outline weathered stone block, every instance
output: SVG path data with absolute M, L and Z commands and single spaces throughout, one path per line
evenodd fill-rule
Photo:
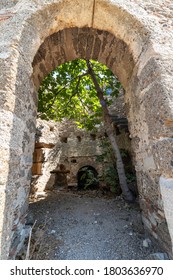
M 173 138 L 160 138 L 156 143 L 156 140 L 153 144 L 153 156 L 156 164 L 157 170 L 159 170 L 162 175 L 168 177 L 172 177 L 173 171 Z
M 170 94 L 166 86 L 157 79 L 154 83 L 153 83 L 145 90 L 144 91 L 142 95 L 141 102 L 143 102 L 148 129 L 151 138 L 158 138 L 156 139 L 167 137 L 172 137 L 173 135 L 172 130 L 170 126 L 165 125 L 165 120 L 168 119 L 173 119 L 173 110 L 171 109 L 170 98 Z

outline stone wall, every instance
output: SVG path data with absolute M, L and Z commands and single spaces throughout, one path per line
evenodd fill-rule
M 39 192 L 53 189 L 55 186 L 56 173 L 50 173 L 54 170 L 60 170 L 60 166 L 69 171 L 67 174 L 67 185 L 77 185 L 77 173 L 80 168 L 84 166 L 89 165 L 95 168 L 100 174 L 102 166 L 96 163 L 96 158 L 100 153 L 99 142 L 99 138 L 93 137 L 94 135 L 90 133 L 87 134 L 84 130 L 77 129 L 76 125 L 68 121 L 64 121 L 63 123 L 57 123 L 44 121 L 37 119 L 37 125 L 36 142 L 34 154 L 37 154 L 37 163 L 33 164 L 33 174 L 36 173 L 35 175 L 42 175 L 40 176 L 34 176 L 36 179 L 34 183 L 34 187 Z M 40 150 L 43 156 L 40 163 Z
M 77 174 L 81 167 L 88 166 L 93 167 L 97 172 L 100 179 L 103 175 L 103 169 L 109 164 L 105 157 L 105 162 L 98 162 L 98 156 L 102 154 L 101 142 L 104 135 L 104 128 L 101 126 L 100 130 L 96 133 L 92 132 L 86 132 L 85 130 L 77 128 L 75 124 L 69 121 L 65 120 L 61 123 L 57 123 L 52 121 L 44 121 L 40 119 L 37 119 L 35 148 L 33 156 L 33 160 L 32 173 L 33 177 L 32 182 L 32 193 L 36 192 L 38 193 L 47 190 L 52 190 L 58 182 L 56 172 L 51 171 L 57 170 L 60 174 L 60 166 L 63 166 L 63 173 L 65 169 L 67 173 L 67 186 L 77 186 Z M 119 148 L 131 153 L 131 147 L 130 140 L 128 136 L 129 134 L 125 129 L 120 127 L 120 131 L 117 137 L 117 141 Z M 59 181 L 59 186 L 62 184 Z
M 172 74 L 173 70 L 173 41 L 172 0 L 145 0 L 116 0 L 112 1 L 106 0 L 73 0 L 30 0 L 7 1 L 3 0 L 0 4 L 0 67 L 0 120 L 0 146 L 1 150 L 0 171 L 0 246 L 2 259 L 14 258 L 16 253 L 24 238 L 24 226 L 27 207 L 31 175 L 32 157 L 34 146 L 35 127 L 37 111 L 37 90 L 42 79 L 56 66 L 66 61 L 76 58 L 93 58 L 107 65 L 118 77 L 126 91 L 125 100 L 135 165 L 137 174 L 141 208 L 146 226 L 171 254 L 172 250 L 172 244 L 166 245 L 167 239 L 161 232 L 166 231 L 168 226 L 170 238 L 173 242 L 173 210 L 172 206 L 173 186 L 173 167 L 172 163 L 173 145 L 173 100 L 172 96 L 173 88 Z

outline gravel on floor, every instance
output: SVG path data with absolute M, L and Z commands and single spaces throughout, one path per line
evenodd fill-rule
M 33 233 L 31 247 L 31 259 L 64 260 L 136 260 L 147 259 L 148 255 L 158 250 L 150 241 L 146 239 L 141 219 L 140 210 L 137 203 L 133 204 L 126 204 L 121 197 L 106 197 L 102 196 L 98 197 L 97 193 L 93 192 L 78 192 L 56 191 L 50 193 L 43 199 L 31 203 L 29 209 L 29 215 L 36 223 L 33 229 Z

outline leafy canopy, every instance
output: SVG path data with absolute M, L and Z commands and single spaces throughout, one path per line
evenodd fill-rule
M 38 114 L 42 119 L 60 121 L 64 118 L 70 119 L 76 122 L 79 127 L 91 130 L 101 123 L 102 117 L 102 110 L 101 105 L 97 96 L 95 88 L 88 71 L 86 60 L 81 59 L 77 59 L 72 61 L 64 63 L 49 74 L 43 81 L 40 87 L 39 91 Z M 110 70 L 104 65 L 96 61 L 90 60 L 91 65 L 101 89 L 103 90 L 105 99 L 108 106 L 112 103 L 112 97 L 118 95 L 121 87 L 120 83 Z

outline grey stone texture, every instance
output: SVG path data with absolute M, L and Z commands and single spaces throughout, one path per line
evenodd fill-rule
M 168 226 L 170 236 L 173 243 L 173 225 L 171 196 L 167 196 L 167 185 L 163 179 L 172 182 L 173 176 L 172 152 L 173 122 L 173 77 L 173 25 L 172 14 L 173 8 L 171 0 L 126 0 L 83 0 L 30 0 L 7 1 L 3 0 L 0 4 L 0 141 L 1 156 L 0 163 L 0 237 L 1 259 L 13 259 L 25 236 L 24 226 L 30 186 L 32 159 L 32 154 L 34 150 L 34 140 L 37 109 L 37 90 L 43 77 L 55 67 L 64 62 L 76 58 L 92 58 L 106 64 L 119 78 L 126 92 L 125 101 L 135 165 L 137 171 L 141 208 L 146 226 L 160 242 L 164 245 L 166 241 L 164 236 L 159 235 L 159 225 L 163 223 Z M 172 249 L 167 253 L 172 254 Z

